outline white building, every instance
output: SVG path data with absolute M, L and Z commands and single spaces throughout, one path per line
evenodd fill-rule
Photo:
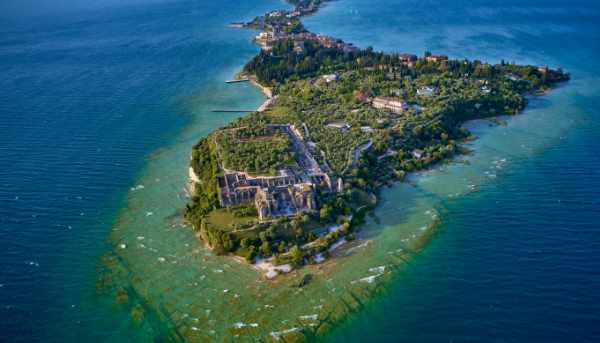
M 407 109 L 409 104 L 396 98 L 382 97 L 375 97 L 372 101 L 372 106 L 379 109 L 388 109 L 393 111 L 399 113 Z
M 370 133 L 374 132 L 374 129 L 369 126 L 364 126 L 360 127 L 361 131 L 365 133 Z
M 339 129 L 344 130 L 346 130 L 352 127 L 348 124 L 344 122 L 333 122 L 326 125 L 329 127 L 335 128 Z
M 415 149 L 412 151 L 412 155 L 416 158 L 419 159 L 423 157 L 424 153 L 424 151 L 419 149 Z
M 426 97 L 432 96 L 436 89 L 435 88 L 430 86 L 425 86 L 427 87 L 423 87 L 417 90 L 417 95 L 420 96 L 428 96 Z
M 327 83 L 335 81 L 337 81 L 339 77 L 338 76 L 337 74 L 326 74 L 328 75 L 323 75 L 322 77 Z

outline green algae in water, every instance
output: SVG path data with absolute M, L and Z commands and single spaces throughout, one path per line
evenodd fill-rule
M 196 120 L 187 127 L 176 142 L 154 154 L 136 182 L 128 196 L 127 203 L 114 226 L 109 239 L 114 249 L 104 257 L 98 284 L 100 292 L 114 298 L 115 305 L 129 313 L 139 329 L 144 332 L 148 340 L 201 342 L 230 340 L 234 337 L 241 341 L 310 340 L 326 332 L 349 315 L 361 311 L 373 297 L 384 292 L 385 287 L 422 248 L 442 224 L 448 202 L 476 191 L 497 179 L 516 160 L 529 158 L 555 143 L 572 123 L 552 119 L 564 108 L 548 113 L 534 108 L 523 115 L 509 119 L 506 126 L 490 125 L 490 121 L 481 121 L 470 124 L 471 128 L 483 138 L 466 144 L 475 154 L 459 158 L 459 162 L 440 165 L 430 171 L 408 176 L 406 182 L 382 191 L 380 204 L 376 210 L 377 220 L 371 219 L 362 227 L 357 240 L 345 244 L 325 263 L 309 266 L 271 281 L 266 281 L 259 272 L 247 264 L 227 257 L 216 256 L 206 249 L 180 215 L 188 200 L 185 188 L 190 150 L 195 141 L 215 127 L 223 125 L 235 117 L 210 117 L 211 99 L 202 95 L 201 107 L 196 110 Z M 242 85 L 210 90 L 227 96 L 240 107 L 258 106 L 262 99 L 257 90 Z M 313 276 L 303 287 L 297 287 L 307 273 Z M 118 304 L 117 298 L 126 300 Z

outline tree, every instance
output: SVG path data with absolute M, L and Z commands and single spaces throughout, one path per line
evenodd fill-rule
M 319 215 L 321 222 L 327 222 L 331 215 L 331 207 L 330 209 L 329 205 L 324 205 L 320 210 Z
M 281 241 L 278 245 L 278 252 L 280 253 L 284 253 L 286 250 L 286 245 L 285 241 Z
M 235 243 L 233 240 L 231 235 L 229 234 L 223 234 L 221 238 L 222 242 L 223 249 L 227 252 L 230 252 L 234 249 Z
M 266 256 L 270 256 L 272 253 L 270 243 L 267 241 L 263 241 L 263 242 L 260 249 L 261 250 L 261 254 L 266 257 Z
M 250 245 L 248 249 L 248 252 L 246 256 L 246 260 L 251 263 L 253 262 L 255 257 L 256 257 L 256 250 L 257 250 L 255 246 L 254 245 Z
M 292 259 L 292 264 L 297 267 L 302 265 L 304 261 L 304 258 L 302 252 L 298 246 L 299 245 L 294 245 L 290 250 L 290 255 Z
M 244 238 L 242 239 L 240 244 L 242 248 L 246 248 L 250 246 L 251 244 L 251 240 L 248 238 Z

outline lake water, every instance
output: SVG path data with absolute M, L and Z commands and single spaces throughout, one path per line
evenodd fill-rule
M 386 266 L 386 291 L 364 305 L 328 337 L 332 341 L 567 341 L 592 342 L 600 340 L 600 263 L 598 258 L 600 211 L 597 194 L 600 189 L 599 161 L 600 49 L 600 5 L 587 1 L 452 1 L 339 0 L 305 21 L 309 29 L 380 50 L 446 53 L 452 57 L 561 66 L 572 73 L 573 80 L 546 96 L 532 99 L 527 111 L 501 127 L 482 122 L 469 124 L 480 139 L 469 144 L 475 154 L 411 178 L 411 182 L 385 191 L 375 220 L 364 229 L 366 245 L 313 272 L 320 276 L 302 293 L 285 286 L 274 289 L 248 267 L 213 255 L 203 249 L 178 215 L 187 201 L 184 189 L 190 147 L 202 136 L 240 114 L 214 115 L 210 108 L 256 108 L 264 98 L 248 84 L 224 84 L 259 48 L 249 43 L 253 32 L 226 28 L 226 24 L 287 6 L 279 1 L 229 1 L 222 3 L 172 0 L 87 3 L 83 1 L 27 2 L 9 1 L 0 5 L 0 204 L 0 329 L 3 341 L 114 341 L 223 340 L 236 334 L 245 339 L 293 329 L 327 308 L 343 314 L 336 302 L 359 287 L 373 287 L 368 278 Z M 441 218 L 440 230 L 422 251 L 403 262 L 393 256 L 423 234 L 423 230 L 434 218 Z M 115 302 L 115 294 L 124 289 L 127 300 Z M 138 323 L 130 319 L 139 308 L 144 317 Z

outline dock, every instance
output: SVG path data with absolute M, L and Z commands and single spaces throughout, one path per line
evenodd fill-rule
M 245 110 L 239 109 L 241 110 L 235 109 L 214 109 L 210 111 L 214 113 L 238 113 L 242 112 L 247 113 L 254 112 L 257 110 Z
M 247 82 L 250 80 L 247 78 L 242 78 L 240 79 L 226 80 L 225 83 L 236 83 L 243 82 Z

